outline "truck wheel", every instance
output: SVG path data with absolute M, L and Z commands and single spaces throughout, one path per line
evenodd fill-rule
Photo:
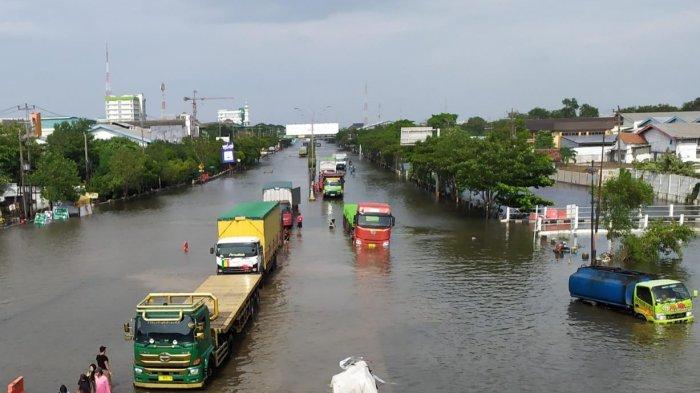
M 214 360 L 213 356 L 210 355 L 207 366 L 206 371 L 206 377 L 205 381 L 208 382 L 209 382 L 214 372 Z

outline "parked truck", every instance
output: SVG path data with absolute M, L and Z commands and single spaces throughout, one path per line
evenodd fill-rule
M 298 187 L 294 188 L 292 182 L 288 181 L 276 181 L 265 184 L 262 191 L 262 197 L 263 201 L 276 201 L 280 203 L 283 227 L 291 229 L 293 226 L 295 217 L 298 213 L 298 208 L 300 201 L 300 188 Z
M 335 175 L 337 176 L 328 176 L 323 178 L 323 197 L 326 198 L 337 197 L 342 198 L 344 193 L 344 178 L 341 176 Z
M 300 158 L 301 157 L 306 157 L 308 154 L 308 150 L 307 146 L 303 146 L 301 148 L 300 146 L 298 153 Z
M 569 277 L 569 290 L 572 297 L 594 303 L 598 303 L 625 310 L 644 320 L 659 323 L 688 322 L 693 320 L 693 304 L 692 297 L 697 297 L 697 289 L 691 294 L 682 282 L 666 279 L 660 279 L 650 274 L 617 268 L 597 266 L 583 266 Z
M 255 201 L 240 203 L 227 212 L 218 217 L 218 240 L 216 246 L 210 249 L 210 254 L 216 254 L 217 274 L 236 273 L 265 273 L 269 271 L 275 266 L 277 254 L 282 244 L 282 232 L 281 211 L 278 201 Z
M 386 248 L 390 246 L 391 229 L 395 224 L 395 220 L 389 205 L 385 203 L 365 202 L 355 204 L 349 203 L 344 204 L 343 217 L 343 222 L 345 230 L 351 234 L 354 244 L 358 247 L 366 246 L 368 248 L 375 248 L 379 246 Z
M 134 386 L 142 388 L 201 388 L 208 382 L 214 370 L 222 365 L 225 359 L 231 355 L 233 339 L 242 333 L 246 323 L 255 312 L 259 300 L 258 289 L 261 279 L 260 273 L 247 275 L 209 276 L 193 293 L 150 293 L 137 305 L 132 327 L 130 322 L 124 324 L 125 338 L 133 340 L 133 372 Z

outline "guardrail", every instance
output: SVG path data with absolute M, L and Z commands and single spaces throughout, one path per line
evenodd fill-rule
M 551 234 L 589 232 L 592 225 L 591 206 L 568 205 L 564 208 L 546 207 L 536 207 L 534 211 L 523 211 L 512 208 L 506 208 L 505 215 L 501 222 L 517 221 L 526 222 L 532 225 L 535 232 L 541 235 L 547 235 Z M 671 205 L 646 206 L 632 213 L 630 217 L 637 231 L 642 231 L 646 229 L 651 221 L 675 222 L 695 228 L 700 230 L 700 206 L 694 205 Z M 601 223 L 598 232 L 607 232 Z

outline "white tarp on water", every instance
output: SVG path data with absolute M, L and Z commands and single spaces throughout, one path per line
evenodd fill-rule
M 369 369 L 368 365 L 364 361 L 360 360 L 351 365 L 341 373 L 337 374 L 332 377 L 331 383 L 332 393 L 378 393 L 375 380 Z

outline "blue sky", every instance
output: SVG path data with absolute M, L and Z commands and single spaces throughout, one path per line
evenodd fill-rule
M 205 102 L 200 109 L 200 118 L 213 121 L 217 109 L 250 103 L 253 122 L 285 123 L 302 121 L 294 107 L 312 108 L 333 107 L 317 120 L 347 123 L 363 120 L 364 83 L 368 85 L 369 118 L 376 121 L 380 104 L 382 119 L 408 118 L 419 120 L 446 109 L 465 118 L 476 115 L 497 119 L 511 108 L 525 112 L 534 106 L 558 108 L 563 97 L 575 97 L 610 113 L 613 107 L 662 102 L 678 104 L 700 95 L 700 59 L 694 44 L 700 40 L 700 1 L 605 1 L 397 0 L 267 0 L 249 1 L 199 0 L 98 1 L 82 0 L 0 0 L 0 110 L 24 102 L 34 103 L 60 114 L 103 117 L 104 43 L 109 41 L 113 92 L 120 94 L 143 92 L 147 96 L 149 116 L 160 116 L 160 82 L 167 84 L 168 115 L 192 110 L 181 99 L 196 88 L 202 96 L 235 96 L 237 101 Z

